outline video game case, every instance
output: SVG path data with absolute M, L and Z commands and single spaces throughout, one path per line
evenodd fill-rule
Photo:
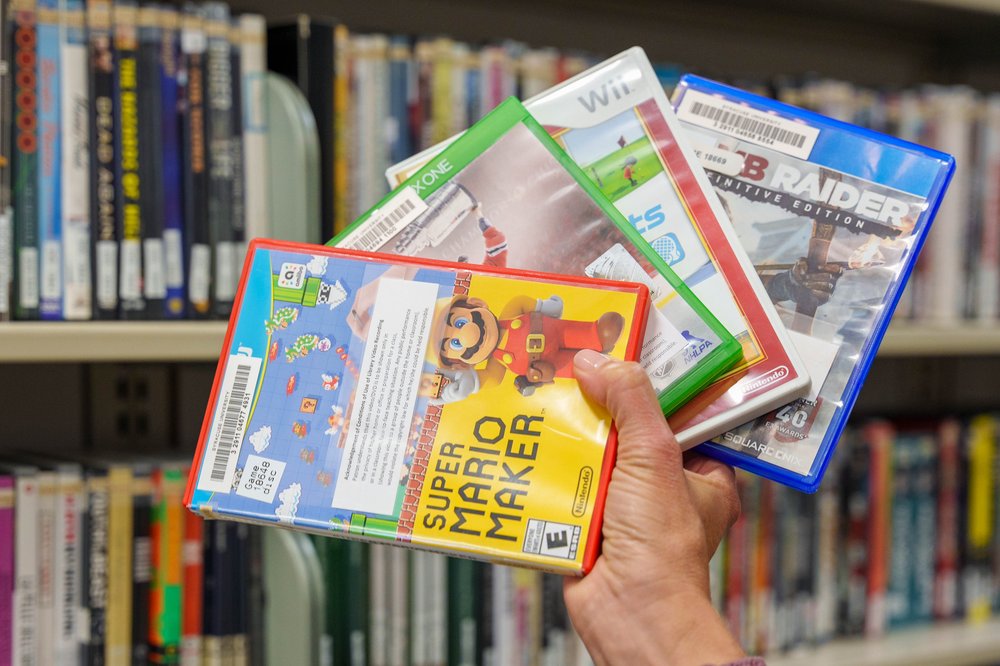
M 991 413 L 975 416 L 970 422 L 967 435 L 968 463 L 968 477 L 966 519 L 966 527 L 964 535 L 964 555 L 961 585 L 965 617 L 972 623 L 986 622 L 992 610 L 992 566 L 991 551 L 993 540 L 993 520 L 992 513 L 994 506 L 995 480 L 993 475 L 996 454 L 996 419 Z
M 161 170 L 163 203 L 163 245 L 165 298 L 163 316 L 168 319 L 184 318 L 186 314 L 184 224 L 183 152 L 181 134 L 182 111 L 181 88 L 179 70 L 181 65 L 180 40 L 180 14 L 175 8 L 165 7 L 160 10 L 161 39 L 159 53 L 159 92 L 161 127 L 159 142 L 162 158 Z
M 112 0 L 92 0 L 86 4 L 87 33 L 89 44 L 90 108 L 90 192 L 92 240 L 93 302 L 95 319 L 114 319 L 118 318 L 119 244 L 117 225 L 120 181 L 117 170 L 116 137 L 119 124 L 115 86 L 115 55 L 112 40 Z
M 811 390 L 808 395 L 723 435 L 704 446 L 705 453 L 809 493 L 817 488 L 955 167 L 948 155 L 824 117 L 693 76 L 685 76 L 674 93 L 674 105 L 691 142 L 701 153 L 702 162 L 785 325 L 794 332 L 799 354 L 810 359 Z
M 38 319 L 40 263 L 38 241 L 39 237 L 38 218 L 38 104 L 39 92 L 37 72 L 35 67 L 37 55 L 37 19 L 35 0 L 14 0 L 9 5 L 10 23 L 10 40 L 14 63 L 12 94 L 14 107 L 13 120 L 15 130 L 12 143 L 11 186 L 14 232 L 14 315 L 16 319 Z
M 535 120 L 515 99 L 505 102 L 416 173 L 409 180 L 332 243 L 344 247 L 589 276 L 646 281 L 657 305 L 651 314 L 641 363 L 651 378 L 664 412 L 671 414 L 739 360 L 742 352 L 738 343 Z M 507 167 L 514 161 L 522 166 L 513 171 Z
M 150 659 L 150 605 L 153 573 L 152 546 L 153 492 L 152 468 L 145 464 L 133 465 L 131 484 L 132 527 L 131 550 L 131 609 L 130 626 L 131 636 L 130 663 L 134 666 L 148 666 Z
M 179 465 L 158 465 L 151 473 L 152 494 L 150 535 L 151 571 L 149 613 L 149 662 L 157 664 L 176 664 L 180 662 L 182 632 L 182 597 L 188 592 L 183 587 L 184 564 L 183 560 L 185 516 L 182 502 L 185 474 Z
M 204 567 L 203 571 L 204 609 L 203 614 L 201 663 L 205 666 L 222 666 L 223 654 L 224 595 L 226 586 L 224 574 L 228 548 L 228 527 L 224 522 L 206 523 L 203 556 Z
M 315 117 L 320 144 L 321 238 L 330 239 L 339 229 L 340 224 L 346 225 L 350 220 L 344 213 L 336 213 L 342 203 L 336 200 L 341 195 L 348 196 L 345 179 L 338 187 L 334 174 L 335 154 L 344 149 L 341 141 L 346 135 L 335 128 L 347 112 L 349 90 L 346 70 L 348 42 L 346 28 L 334 19 L 299 14 L 286 21 L 273 23 L 268 27 L 267 40 L 268 68 L 294 82 L 304 94 Z M 346 176 L 347 162 L 345 158 L 339 168 L 343 171 L 342 179 Z
M 164 120 L 160 94 L 162 35 L 161 8 L 155 4 L 141 4 L 137 16 L 138 40 L 137 69 L 138 87 L 137 91 L 139 176 L 140 183 L 139 200 L 142 224 L 141 235 L 142 261 L 142 295 L 145 301 L 145 319 L 163 319 L 166 294 L 166 257 L 164 243 L 164 158 L 162 136 Z
M 372 666 L 386 665 L 388 661 L 388 573 L 389 569 L 388 554 L 389 548 L 381 544 L 366 544 L 369 548 L 369 561 L 367 587 L 368 609 L 367 625 L 368 629 L 368 659 Z
M 89 666 L 96 666 L 104 663 L 104 648 L 106 635 L 108 570 L 107 565 L 108 529 L 108 487 L 106 470 L 86 466 L 83 473 L 84 493 L 87 510 L 83 518 L 82 568 L 86 582 L 79 616 L 89 625 L 81 629 L 85 637 L 83 649 L 83 663 Z
M 202 662 L 203 600 L 204 561 L 203 557 L 204 539 L 204 520 L 196 514 L 184 512 L 183 519 L 183 532 L 182 555 L 183 579 L 181 621 L 181 647 L 179 662 L 182 666 L 199 666 Z
M 62 318 L 68 320 L 90 320 L 93 315 L 93 285 L 91 260 L 90 147 L 89 110 L 90 106 L 88 48 L 83 0 L 62 0 L 60 60 L 61 166 L 60 201 L 62 237 L 62 281 L 63 303 Z
M 447 558 L 447 613 L 448 617 L 447 628 L 448 646 L 446 663 L 450 666 L 475 666 L 477 662 L 477 626 L 476 607 L 478 602 L 476 572 L 477 562 L 462 558 Z
M 38 550 L 39 536 L 38 524 L 39 496 L 38 471 L 36 467 L 20 464 L 0 463 L 0 472 L 13 477 L 14 499 L 14 524 L 16 528 L 13 547 L 14 559 L 14 583 L 12 635 L 13 646 L 11 663 L 16 665 L 37 663 L 39 652 L 39 554 Z
M 48 468 L 39 468 L 35 478 L 37 489 L 37 557 L 38 579 L 37 610 L 37 663 L 54 663 L 56 636 L 55 596 L 56 582 L 61 573 L 56 568 L 56 546 L 55 529 L 57 509 L 56 492 L 56 474 Z
M 243 14 L 238 18 L 241 35 L 240 52 L 240 77 L 244 164 L 245 220 L 245 241 L 258 237 L 273 237 L 272 226 L 269 214 L 268 192 L 269 167 L 267 141 L 268 124 L 265 79 L 267 71 L 267 55 L 266 51 L 267 27 L 263 16 L 255 14 Z
M 244 262 L 246 249 L 246 168 L 244 150 L 242 68 L 241 60 L 242 54 L 242 31 L 237 20 L 231 20 L 227 36 L 230 48 L 231 96 L 231 134 L 230 147 L 232 166 L 232 198 L 231 219 L 234 248 L 234 281 L 238 280 L 239 271 Z
M 118 122 L 116 140 L 116 176 L 120 185 L 116 210 L 117 218 L 116 223 L 119 242 L 119 316 L 124 319 L 140 319 L 145 317 L 146 306 L 143 288 L 143 207 L 142 193 L 145 189 L 142 148 L 144 143 L 140 136 L 140 88 L 138 4 L 135 0 L 113 0 L 113 27 L 116 73 L 116 106 Z
M 0 666 L 12 666 L 14 639 L 14 634 L 15 552 L 16 535 L 15 528 L 15 497 L 14 476 L 4 469 L 0 474 Z
M 229 32 L 229 8 L 220 1 L 202 4 L 205 20 L 206 47 L 205 54 L 205 116 L 208 192 L 208 216 L 212 255 L 212 305 L 214 316 L 229 317 L 238 277 L 237 257 L 239 240 L 236 236 L 233 215 L 235 168 L 233 146 L 233 78 Z
M 207 162 L 206 125 L 206 57 L 207 41 L 201 9 L 193 3 L 185 3 L 181 18 L 181 63 L 178 75 L 181 91 L 182 118 L 181 133 L 182 142 L 184 239 L 185 249 L 184 261 L 187 281 L 187 315 L 195 319 L 205 319 L 211 316 L 212 253 L 208 203 L 209 196 Z
M 605 412 L 587 403 L 572 376 L 571 360 L 577 349 L 601 349 L 617 358 L 634 359 L 646 319 L 647 293 L 645 286 L 363 253 L 320 246 L 254 240 L 245 269 L 236 315 L 232 320 L 185 499 L 187 506 L 210 517 L 233 517 L 292 526 L 312 532 L 388 542 L 571 573 L 587 571 L 596 556 L 603 495 L 617 438 Z M 504 460 L 511 472 L 534 475 L 533 487 L 546 486 L 544 507 L 503 477 L 491 480 L 494 499 L 472 507 L 447 494 L 449 505 L 429 499 L 437 463 Z M 542 363 L 533 379 L 493 342 L 523 336 L 559 359 Z M 559 400 L 560 409 L 541 412 L 553 400 Z M 497 446 L 506 434 L 511 452 Z M 471 345 L 477 330 L 484 344 Z M 465 442 L 460 450 L 444 443 Z M 551 500 L 567 492 L 565 503 Z M 473 351 L 462 359 L 463 344 Z
M 49 463 L 53 469 L 56 481 L 55 496 L 56 514 L 54 528 L 54 570 L 56 574 L 54 593 L 54 637 L 53 646 L 54 663 L 79 663 L 83 647 L 80 640 L 83 628 L 78 626 L 83 597 L 84 571 L 82 563 L 83 557 L 83 537 L 82 532 L 85 503 L 82 468 L 74 463 Z
M 230 591 L 225 600 L 231 610 L 229 614 L 230 622 L 227 632 L 230 637 L 231 647 L 231 666 L 250 666 L 248 649 L 249 645 L 247 603 L 247 590 L 249 583 L 250 530 L 255 528 L 243 523 L 226 523 L 232 533 L 232 556 L 229 571 Z
M 58 0 L 39 0 L 37 15 L 37 83 L 39 92 L 38 143 L 40 158 L 37 174 L 39 251 L 39 317 L 44 320 L 61 320 L 63 315 L 61 195 L 60 181 L 61 173 L 61 114 L 60 109 L 61 13 Z

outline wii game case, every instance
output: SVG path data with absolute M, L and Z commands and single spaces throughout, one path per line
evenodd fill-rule
M 673 413 L 740 360 L 743 351 L 736 340 L 670 268 L 515 98 L 503 103 L 332 242 L 339 247 L 575 275 L 644 282 L 650 289 L 653 303 L 640 362 L 649 375 L 665 414 Z
M 319 246 L 255 239 L 250 248 L 185 495 L 185 505 L 205 516 L 284 525 L 320 534 L 407 545 L 452 554 L 573 574 L 587 572 L 597 556 L 605 490 L 614 460 L 617 436 L 607 412 L 586 400 L 572 374 L 572 360 L 579 349 L 595 349 L 629 361 L 637 357 L 648 313 L 648 289 L 643 285 L 365 253 Z
M 949 155 L 690 75 L 682 78 L 674 94 L 674 107 L 712 182 L 785 325 L 794 333 L 799 353 L 807 361 L 813 385 L 809 394 L 705 443 L 705 452 L 768 478 L 807 492 L 816 491 L 954 170 L 954 159 Z
M 706 305 L 742 346 L 743 360 L 669 418 L 680 444 L 691 447 L 802 395 L 809 389 L 809 375 L 790 338 L 798 334 L 786 330 L 686 139 L 656 73 L 642 49 L 635 46 L 529 99 L 524 105 L 688 287 Z M 403 181 L 442 149 L 438 145 L 392 168 L 386 173 L 393 185 Z

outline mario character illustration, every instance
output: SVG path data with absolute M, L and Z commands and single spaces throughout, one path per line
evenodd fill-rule
M 292 425 L 292 431 L 294 435 L 301 439 L 305 438 L 308 433 L 309 428 L 307 423 L 302 421 L 295 421 Z
M 340 379 L 340 374 L 329 373 L 322 373 L 321 376 L 322 383 L 321 385 L 323 390 L 328 391 L 334 391 L 339 387 Z
M 430 337 L 429 358 L 447 379 L 436 401 L 442 403 L 455 402 L 486 388 L 498 385 L 509 370 L 516 375 L 514 383 L 521 395 L 530 397 L 538 387 L 553 383 L 556 378 L 573 378 L 573 358 L 579 350 L 590 349 L 606 353 L 613 349 L 624 329 L 624 318 L 620 313 L 606 312 L 595 321 L 562 320 L 563 302 L 557 295 L 543 300 L 524 296 L 510 301 L 497 316 L 482 299 L 458 295 L 436 311 Z
M 265 332 L 269 335 L 278 330 L 287 329 L 289 325 L 293 323 L 297 320 L 299 313 L 298 309 L 291 307 L 282 307 L 275 311 L 271 319 L 265 321 Z
M 637 166 L 637 161 L 635 157 L 630 156 L 626 161 L 622 171 L 624 179 L 628 181 L 631 187 L 635 187 L 639 184 L 635 178 L 635 173 Z

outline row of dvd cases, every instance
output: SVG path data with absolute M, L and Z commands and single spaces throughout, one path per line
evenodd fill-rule
M 280 656 L 301 663 L 340 663 L 381 665 L 586 664 L 590 660 L 565 610 L 560 576 L 419 552 L 220 521 L 205 521 L 183 509 L 184 464 L 165 459 L 126 460 L 97 457 L 57 462 L 6 453 L 0 475 L 0 663 L 77 663 L 218 663 L 219 654 L 236 654 L 234 664 L 275 663 Z M 993 414 L 963 420 L 862 422 L 846 434 L 845 454 L 820 492 L 809 497 L 747 475 L 739 478 L 745 511 L 712 562 L 712 594 L 717 608 L 750 652 L 773 655 L 856 635 L 869 638 L 939 622 L 981 623 L 1000 610 L 998 424 Z

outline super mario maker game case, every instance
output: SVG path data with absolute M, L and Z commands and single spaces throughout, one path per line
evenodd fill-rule
M 587 572 L 598 554 L 604 495 L 614 461 L 616 435 L 609 414 L 586 399 L 573 375 L 573 358 L 580 349 L 592 349 L 625 360 L 636 360 L 648 315 L 648 288 L 640 284 L 512 271 L 256 239 L 252 244 L 219 364 L 185 498 L 187 506 L 205 516 L 284 525 L 316 533 L 404 544 L 448 553 L 572 574 Z
M 743 356 L 742 346 L 580 168 L 515 98 L 506 100 L 331 242 L 339 247 L 519 269 L 640 282 L 649 286 L 652 304 L 639 362 L 649 375 L 664 412 L 670 415 L 737 363 Z

